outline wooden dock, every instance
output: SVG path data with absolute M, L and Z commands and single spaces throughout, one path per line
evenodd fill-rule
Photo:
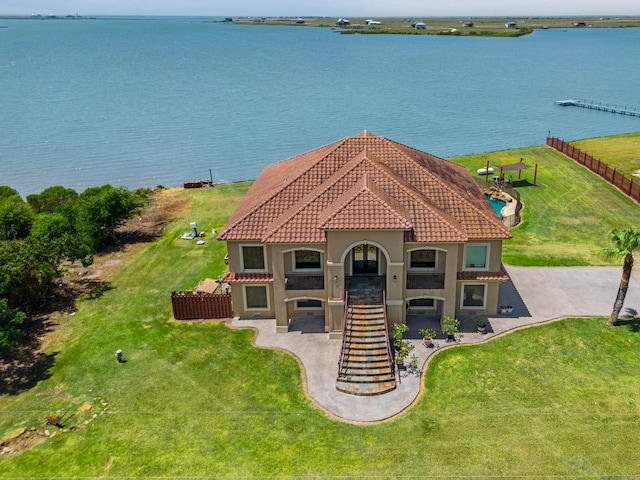
M 606 104 L 599 102 L 571 99 L 569 100 L 563 100 L 555 101 L 555 105 L 564 106 L 573 106 L 619 114 L 640 117 L 640 110 L 635 108 L 621 107 L 615 104 Z

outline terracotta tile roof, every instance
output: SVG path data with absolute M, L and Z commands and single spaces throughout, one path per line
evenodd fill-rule
M 238 273 L 227 270 L 223 275 L 221 279 L 221 283 L 273 283 L 273 275 L 269 273 Z
M 413 226 L 409 218 L 410 214 L 409 210 L 397 202 L 379 187 L 365 174 L 361 180 L 339 197 L 320 214 L 318 221 L 320 228 L 325 230 L 332 229 L 348 230 L 379 229 L 411 230 Z
M 508 281 L 510 278 L 505 270 L 501 269 L 500 271 L 496 272 L 474 271 L 464 271 L 458 272 L 457 276 L 457 280 L 466 281 L 502 281 L 500 282 Z
M 265 168 L 232 216 L 219 238 L 223 240 L 258 240 L 264 243 L 321 243 L 326 241 L 325 229 L 349 227 L 360 229 L 405 229 L 405 242 L 462 242 L 472 239 L 510 238 L 510 234 L 497 217 L 474 180 L 464 167 L 384 138 L 363 132 L 355 137 L 349 137 Z

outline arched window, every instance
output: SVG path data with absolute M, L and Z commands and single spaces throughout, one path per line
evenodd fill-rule
M 437 250 L 431 249 L 419 249 L 417 250 L 413 250 L 409 252 L 409 269 L 418 270 L 435 270 L 437 265 Z

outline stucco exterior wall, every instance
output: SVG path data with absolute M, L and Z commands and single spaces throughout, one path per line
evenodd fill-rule
M 290 244 L 265 245 L 265 273 L 273 274 L 273 282 L 266 283 L 269 299 L 269 309 L 246 309 L 243 284 L 232 284 L 231 289 L 235 314 L 243 318 L 275 318 L 277 331 L 286 333 L 292 316 L 311 315 L 324 317 L 325 331 L 334 337 L 341 336 L 344 313 L 344 300 L 345 278 L 352 274 L 352 249 L 357 245 L 368 244 L 378 247 L 378 275 L 386 275 L 386 290 L 387 312 L 389 322 L 406 322 L 408 299 L 433 298 L 435 302 L 432 314 L 455 316 L 474 314 L 479 315 L 494 314 L 498 308 L 498 282 L 462 281 L 457 279 L 458 271 L 464 271 L 466 245 L 481 244 L 489 247 L 489 259 L 485 271 L 500 271 L 502 244 L 500 240 L 479 241 L 466 244 L 448 244 L 404 243 L 404 232 L 400 230 L 358 231 L 327 231 L 327 244 L 313 244 L 301 246 Z M 313 270 L 306 273 L 324 276 L 324 289 L 286 290 L 287 276 L 304 275 L 305 271 L 296 271 L 293 259 L 293 251 L 308 249 L 321 252 L 321 271 Z M 444 288 L 407 289 L 407 274 L 431 273 L 444 275 Z M 462 306 L 463 286 L 470 283 L 482 283 L 486 291 L 486 300 L 483 308 L 466 308 Z M 410 251 L 423 248 L 437 250 L 436 266 L 432 269 L 410 269 Z M 242 272 L 242 245 L 259 245 L 259 243 L 246 242 L 228 242 L 229 268 L 236 272 Z M 324 301 L 321 309 L 296 309 L 296 300 L 316 299 Z

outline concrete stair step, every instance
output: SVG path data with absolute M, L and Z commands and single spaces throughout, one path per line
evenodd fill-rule
M 365 315 L 376 314 L 383 315 L 384 313 L 384 309 L 381 305 L 380 307 L 360 307 L 350 308 L 347 313 L 354 314 Z
M 357 339 L 350 342 L 350 348 L 346 351 L 361 352 L 369 352 L 373 350 L 382 350 L 386 351 L 386 344 L 383 340 L 375 339 L 368 340 L 366 339 Z
M 377 378 L 382 376 L 391 377 L 395 374 L 389 365 L 385 368 L 374 369 L 354 368 L 348 368 L 343 372 L 343 376 L 339 377 L 342 379 L 349 378 L 358 378 L 356 377 L 367 378 L 373 377 Z
M 343 365 L 347 368 L 351 368 L 364 369 L 366 368 L 375 369 L 385 368 L 390 366 L 390 362 L 386 358 L 374 357 L 370 357 L 366 360 L 361 360 L 358 358 L 348 358 L 343 361 Z
M 346 336 L 348 341 L 372 341 L 372 340 L 385 342 L 386 336 L 385 338 L 384 332 L 374 331 L 375 332 L 365 331 L 352 331 L 346 334 Z
M 350 356 L 343 359 L 343 367 L 350 366 L 361 368 L 376 368 L 383 367 L 390 364 L 389 359 L 381 356 L 361 357 L 355 356 Z
M 349 394 L 361 396 L 368 396 L 379 395 L 394 390 L 396 387 L 395 379 L 390 381 L 377 382 L 373 384 L 366 384 L 347 382 L 339 380 L 336 385 L 337 390 Z
M 372 344 L 355 343 L 346 348 L 345 352 L 349 354 L 368 355 L 387 355 L 387 349 L 385 344 Z
M 345 330 L 348 334 L 353 332 L 357 335 L 360 334 L 364 334 L 370 332 L 376 334 L 382 335 L 386 335 L 386 330 L 384 324 L 369 324 L 365 325 L 361 324 L 354 324 L 346 326 L 348 327 Z
M 349 318 L 347 321 L 347 326 L 357 326 L 363 328 L 367 328 L 369 327 L 374 328 L 378 327 L 383 328 L 385 327 L 384 318 L 380 317 L 374 318 Z
M 384 360 L 388 359 L 388 355 L 386 347 L 382 348 L 374 348 L 376 349 L 368 348 L 355 348 L 345 351 L 345 357 L 355 361 Z
M 380 331 L 384 332 L 386 330 L 385 325 L 383 319 L 369 320 L 356 320 L 358 319 L 347 322 L 346 330 L 356 330 L 360 331 L 373 330 Z
M 335 386 L 338 390 L 349 394 L 365 396 L 385 393 L 396 388 L 395 379 L 395 367 L 391 365 L 387 345 L 388 338 L 385 322 L 385 307 L 377 303 L 379 299 L 373 300 L 370 295 L 362 295 L 362 299 L 366 298 L 367 303 L 376 301 L 376 304 L 360 305 L 350 305 L 348 309 L 347 323 L 345 333 L 345 350 L 341 368 L 341 373 Z
M 385 336 L 386 332 L 384 326 L 375 324 L 373 325 L 350 325 L 346 330 L 347 334 L 362 336 L 376 335 L 380 335 Z
M 382 349 L 382 353 L 385 353 L 387 349 L 386 342 L 382 339 L 374 339 L 371 341 L 366 341 L 366 339 L 357 338 L 350 342 L 345 351 L 348 352 L 354 350 L 360 352 L 366 350 L 373 352 Z
M 379 375 L 346 375 L 339 378 L 339 381 L 351 383 L 355 383 L 364 384 L 368 383 L 372 384 L 382 382 L 386 382 L 394 379 L 393 374 L 381 374 Z

